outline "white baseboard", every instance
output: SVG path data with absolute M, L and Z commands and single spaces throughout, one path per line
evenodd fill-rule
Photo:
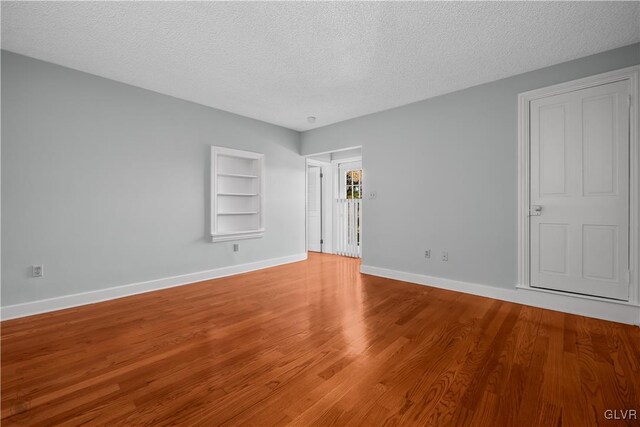
M 393 270 L 366 265 L 361 265 L 361 273 L 423 285 L 455 291 L 552 310 L 629 324 L 640 325 L 640 306 L 625 302 L 603 300 L 591 297 L 575 296 L 556 292 L 513 286 L 513 289 L 500 288 L 479 284 Z
M 182 275 L 135 283 L 98 290 L 19 304 L 2 307 L 0 311 L 0 319 L 6 320 L 59 310 L 89 304 L 105 301 L 137 294 L 199 282 L 267 268 L 299 261 L 307 259 L 307 252 L 304 253 L 243 264 L 236 265 Z

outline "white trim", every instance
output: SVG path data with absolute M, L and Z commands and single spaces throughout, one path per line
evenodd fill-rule
M 313 166 L 324 167 L 332 165 L 330 161 L 322 161 L 314 159 L 307 158 L 307 166 Z
M 459 292 L 536 307 L 573 314 L 629 324 L 640 325 L 640 306 L 622 301 L 605 300 L 593 297 L 579 297 L 561 292 L 547 291 L 540 292 L 536 289 L 519 287 L 515 288 L 501 288 L 480 284 L 393 270 L 366 265 L 361 265 L 361 273 Z
M 638 131 L 638 100 L 640 96 L 640 88 L 638 83 L 640 75 L 640 66 L 633 66 L 621 69 L 522 93 L 518 95 L 518 252 L 518 269 L 517 284 L 518 288 L 538 292 L 543 292 L 541 296 L 550 295 L 547 291 L 529 286 L 529 265 L 530 261 L 529 248 L 529 182 L 530 143 L 529 139 L 530 101 L 541 98 L 605 84 L 629 79 L 631 92 L 630 137 L 630 255 L 630 279 L 629 302 L 636 307 L 640 301 L 640 282 L 638 274 L 640 263 L 640 250 L 638 233 L 640 222 L 640 187 L 638 183 L 640 177 L 639 172 L 640 167 Z M 580 298 L 575 294 L 561 294 L 573 298 Z M 604 299 L 594 298 L 599 301 L 615 302 Z
M 339 159 L 331 160 L 331 163 L 336 166 L 343 163 L 358 162 L 362 162 L 362 156 L 356 156 L 352 157 L 344 158 Z
M 507 289 L 443 278 L 383 268 L 362 264 L 361 267 L 361 273 L 417 284 L 456 291 L 480 296 L 493 298 L 507 301 L 511 301 L 515 292 L 511 289 Z
M 330 154 L 334 153 L 347 151 L 359 149 L 363 149 L 361 145 L 357 145 L 359 146 L 355 146 L 344 148 L 334 149 L 326 151 L 320 152 L 311 153 L 303 154 L 304 157 L 311 157 L 318 156 L 326 154 Z
M 262 237 L 264 233 L 265 229 L 263 228 L 258 230 L 250 231 L 245 231 L 230 233 L 228 236 L 222 233 L 218 233 L 217 235 L 211 237 L 211 241 L 215 243 L 216 242 L 232 241 L 236 240 L 251 239 Z
M 305 246 L 308 251 L 308 189 L 308 170 L 309 166 L 316 166 L 321 168 L 321 172 L 324 176 L 324 180 L 322 186 L 321 197 L 323 206 L 321 218 L 322 224 L 322 234 L 321 239 L 323 240 L 322 249 L 322 253 L 333 253 L 333 220 L 332 191 L 331 193 L 333 177 L 332 166 L 331 161 L 323 161 L 315 159 L 306 158 L 305 173 Z
M 529 103 L 524 93 L 518 96 L 518 207 L 517 211 L 518 217 L 517 225 L 518 229 L 518 253 L 517 258 L 518 266 L 517 270 L 518 272 L 517 281 L 518 285 L 528 286 L 529 280 L 529 218 L 528 213 L 530 202 L 529 188 L 530 174 L 529 169 L 530 161 L 529 120 L 530 116 Z
M 262 269 L 295 262 L 307 260 L 307 253 L 299 254 L 230 266 L 199 272 L 135 283 L 103 289 L 42 300 L 7 306 L 0 308 L 0 319 L 6 320 L 95 303 L 168 288 L 175 287 Z

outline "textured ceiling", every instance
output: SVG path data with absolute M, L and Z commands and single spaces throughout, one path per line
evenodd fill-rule
M 465 2 L 400 3 L 392 2 L 266 2 L 3 2 L 2 7 L 2 47 L 8 50 L 180 98 L 298 130 L 306 130 L 434 96 L 640 41 L 640 2 Z M 316 124 L 307 123 L 306 116 L 317 116 Z

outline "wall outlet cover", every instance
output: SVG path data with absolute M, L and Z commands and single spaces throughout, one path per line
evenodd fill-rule
M 32 268 L 32 277 L 43 277 L 43 265 L 33 265 Z

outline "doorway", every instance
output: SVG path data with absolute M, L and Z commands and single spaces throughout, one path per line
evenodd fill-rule
M 329 253 L 340 255 L 359 258 L 362 252 L 362 213 L 363 175 L 361 148 L 350 149 L 314 155 L 307 158 L 306 173 L 306 217 L 307 251 Z
M 637 173 L 637 94 L 638 67 L 627 69 L 520 94 L 520 166 L 520 271 L 522 284 L 527 287 L 626 301 L 637 301 L 637 278 L 631 274 L 637 269 L 637 202 L 638 198 Z
M 340 255 L 354 257 L 361 257 L 361 238 L 362 230 L 361 226 L 362 208 L 362 199 L 364 180 L 361 159 L 350 159 L 346 160 L 339 160 L 335 163 L 337 172 L 336 217 L 336 253 Z

